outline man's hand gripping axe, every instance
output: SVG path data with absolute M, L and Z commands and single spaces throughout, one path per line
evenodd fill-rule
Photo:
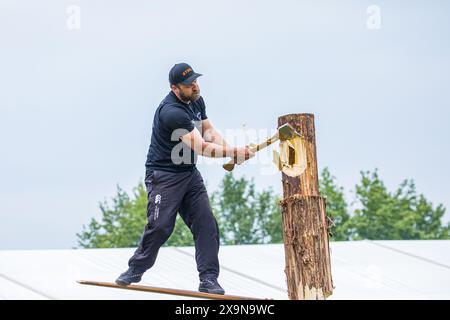
M 300 135 L 290 124 L 286 123 L 277 129 L 277 133 L 265 141 L 257 145 L 253 144 L 249 144 L 249 149 L 253 152 L 259 151 L 265 148 L 275 142 L 279 140 L 281 141 L 288 140 Z M 223 165 L 223 168 L 228 171 L 232 171 L 236 164 L 240 164 L 246 160 L 238 162 L 233 159 L 227 163 Z

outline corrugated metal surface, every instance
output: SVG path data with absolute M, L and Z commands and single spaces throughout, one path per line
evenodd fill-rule
M 357 241 L 353 242 L 331 242 L 332 267 L 335 290 L 330 299 L 450 299 L 450 241 Z M 127 262 L 134 249 L 91 249 L 85 250 L 0 251 L 0 299 L 188 299 L 184 297 L 116 289 L 86 286 L 75 283 L 78 279 L 112 282 L 127 266 Z M 287 299 L 284 271 L 284 250 L 282 245 L 246 245 L 244 246 L 222 246 L 220 250 L 221 273 L 219 281 L 228 294 L 266 298 Z M 181 248 L 162 248 L 154 267 L 147 272 L 139 284 L 190 290 L 197 290 L 198 280 L 193 247 Z

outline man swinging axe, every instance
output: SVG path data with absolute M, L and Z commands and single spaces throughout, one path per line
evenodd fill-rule
M 232 157 L 235 163 L 241 163 L 255 155 L 248 146 L 238 148 L 230 147 L 215 129 L 207 117 L 205 103 L 200 94 L 200 89 L 196 79 L 202 74 L 196 73 L 187 63 L 180 63 L 173 66 L 169 73 L 170 91 L 155 111 L 151 139 L 147 157 L 145 183 L 148 195 L 147 216 L 148 222 L 145 227 L 138 247 L 128 262 L 129 269 L 116 279 L 116 283 L 124 286 L 140 281 L 144 273 L 154 265 L 159 249 L 167 240 L 174 229 L 177 213 L 181 215 L 182 219 L 192 232 L 195 244 L 195 257 L 200 280 L 199 291 L 208 293 L 225 294 L 224 289 L 218 284 L 219 268 L 218 254 L 219 248 L 219 229 L 211 209 L 207 192 L 201 175 L 196 166 L 197 155 L 212 157 Z

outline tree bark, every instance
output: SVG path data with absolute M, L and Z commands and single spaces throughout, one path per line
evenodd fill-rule
M 282 173 L 283 194 L 284 198 L 281 202 L 286 267 L 285 271 L 287 279 L 289 299 L 324 299 L 332 294 L 333 288 L 329 244 L 329 220 L 326 214 L 326 199 L 320 195 L 319 190 L 315 136 L 314 114 L 290 114 L 279 117 L 278 126 L 288 123 L 301 135 L 305 145 L 307 164 L 305 171 L 299 177 L 290 177 Z

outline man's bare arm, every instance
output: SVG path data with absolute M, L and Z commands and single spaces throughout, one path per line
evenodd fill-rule
M 203 137 L 205 141 L 212 142 L 219 145 L 226 147 L 230 147 L 230 146 L 223 138 L 218 131 L 217 131 L 209 120 L 210 119 L 204 119 L 206 120 L 202 120 L 202 125 Z
M 249 159 L 253 154 L 248 147 L 238 148 L 220 145 L 213 142 L 206 142 L 196 127 L 190 133 L 186 134 L 181 137 L 182 142 L 197 153 L 207 157 L 220 158 L 226 157 L 230 157 L 242 159 Z

